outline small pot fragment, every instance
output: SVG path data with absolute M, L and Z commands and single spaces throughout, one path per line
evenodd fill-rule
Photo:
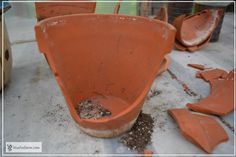
M 221 10 L 204 10 L 202 11 L 197 13 L 193 15 L 189 15 L 185 14 L 178 17 L 174 20 L 173 24 L 176 28 L 177 29 L 176 40 L 176 48 L 183 51 L 188 51 L 192 52 L 202 48 L 204 46 L 209 42 L 211 37 L 212 33 L 216 27 L 221 16 L 222 12 Z
M 182 133 L 184 137 L 201 148 L 208 153 L 212 152 L 215 146 L 216 146 L 220 143 L 228 140 L 228 136 L 224 129 L 223 128 L 214 118 L 197 114 L 193 114 L 187 110 L 185 109 L 172 109 L 167 112 L 176 120 Z
M 166 55 L 161 64 L 161 67 L 160 67 L 158 75 L 159 75 L 166 71 L 168 68 L 170 64 L 170 60 L 169 56 Z
M 205 68 L 205 66 L 200 64 L 187 64 L 188 66 L 199 70 L 204 70 Z
M 143 153 L 144 155 L 144 157 L 152 157 L 153 156 L 153 152 L 151 150 L 147 149 L 145 149 Z
M 196 76 L 197 78 L 201 78 L 208 82 L 213 79 L 224 78 L 226 78 L 228 74 L 227 72 L 221 69 L 215 68 L 217 69 L 213 69 L 197 73 Z
M 168 22 L 168 17 L 167 8 L 165 7 L 161 7 L 160 10 L 157 15 L 154 19 L 156 19 L 166 22 Z
M 226 115 L 233 111 L 234 109 L 234 77 L 235 73 L 236 72 L 232 71 L 225 77 L 227 78 L 216 79 L 213 77 L 213 79 L 207 80 L 210 82 L 211 88 L 211 94 L 206 98 L 197 103 L 193 104 L 189 103 L 186 106 L 192 110 L 203 113 L 217 115 L 221 116 Z M 214 74 L 213 76 L 217 76 L 215 75 L 219 73 L 212 73 Z M 207 76 L 209 76 L 205 78 L 210 78 L 210 75 L 205 75 Z M 222 75 L 218 75 L 218 77 L 222 77 Z

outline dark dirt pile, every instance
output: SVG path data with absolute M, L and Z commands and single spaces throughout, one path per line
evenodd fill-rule
M 125 145 L 130 149 L 132 150 L 136 150 L 141 153 L 143 152 L 146 147 L 151 141 L 152 131 L 153 133 L 154 122 L 152 118 L 149 114 L 146 114 L 141 112 L 136 122 L 129 132 L 128 132 L 124 135 L 121 138 L 121 142 Z
M 79 118 L 88 119 L 97 119 L 109 116 L 111 115 L 111 112 L 103 107 L 95 101 L 88 99 L 86 100 L 85 100 L 79 103 L 76 108 L 77 114 L 81 117 Z

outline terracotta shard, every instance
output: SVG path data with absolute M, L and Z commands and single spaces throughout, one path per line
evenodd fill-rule
M 183 51 L 187 50 L 191 52 L 195 51 L 201 48 L 207 44 L 210 40 L 213 31 L 217 25 L 220 17 L 221 17 L 221 10 L 205 10 L 192 15 L 182 15 L 176 18 L 173 23 L 177 30 L 176 39 L 179 42 L 176 42 L 176 48 Z
M 143 153 L 144 156 L 142 157 L 152 157 L 153 156 L 153 152 L 151 150 L 145 149 Z
M 157 15 L 154 19 L 156 19 L 166 22 L 168 22 L 168 17 L 167 8 L 165 7 L 161 7 L 160 10 Z
M 36 14 L 38 21 L 48 18 L 63 15 L 77 14 L 86 13 L 94 13 L 96 5 L 96 2 L 78 2 L 80 3 L 74 2 L 76 3 L 72 2 L 36 2 L 35 4 Z
M 209 70 L 198 73 L 196 75 L 197 78 L 201 78 L 208 82 L 213 79 L 222 78 L 226 78 L 228 74 L 227 72 L 221 69 L 216 68 L 216 69 Z
M 176 28 L 177 28 L 177 32 L 176 37 L 181 44 L 182 44 L 189 47 L 201 44 L 204 41 L 211 35 L 214 29 L 218 23 L 218 21 L 220 17 L 220 11 L 218 10 L 204 10 L 202 11 L 197 13 L 193 15 L 182 15 L 176 18 L 173 23 Z
M 182 45 L 176 40 L 175 41 L 175 48 L 178 50 L 183 51 L 187 51 L 187 47 L 186 47 Z
M 210 80 L 211 90 L 211 94 L 206 98 L 197 103 L 193 104 L 189 103 L 188 102 L 187 107 L 195 111 L 210 114 L 219 115 L 221 116 L 226 115 L 234 110 L 234 95 L 235 97 L 234 90 L 234 78 L 235 72 L 233 71 L 231 71 L 227 76 L 225 79 L 212 79 Z
M 170 59 L 168 55 L 166 55 L 163 61 L 162 61 L 160 69 L 158 75 L 159 75 L 166 71 L 168 68 L 170 64 Z
M 200 44 L 195 46 L 190 46 L 192 47 L 188 46 L 185 46 L 181 44 L 178 40 L 175 41 L 175 45 L 176 49 L 180 50 L 181 51 L 185 51 L 194 52 L 200 49 L 201 49 L 206 46 L 209 42 L 211 38 L 211 36 L 209 36 L 204 42 Z
M 192 67 L 200 70 L 204 70 L 205 68 L 205 66 L 200 64 L 188 64 L 189 67 Z
M 228 136 L 224 129 L 222 127 L 214 118 L 206 116 L 196 114 L 192 114 L 192 113 L 185 109 L 170 109 L 168 113 L 176 120 L 183 135 L 186 138 L 190 141 L 198 146 L 208 153 L 212 152 L 215 146 L 216 146 L 220 143 L 228 140 Z

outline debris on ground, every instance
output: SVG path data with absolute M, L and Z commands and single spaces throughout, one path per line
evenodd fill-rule
M 70 119 L 69 115 L 65 114 L 64 114 L 66 110 L 65 106 L 61 104 L 55 104 L 57 105 L 53 105 L 53 109 L 48 110 L 43 117 L 48 123 L 53 124 L 57 124 L 58 126 L 66 128 L 70 120 Z
M 148 100 L 153 97 L 161 94 L 163 92 L 159 90 L 150 90 L 150 92 L 147 97 L 147 101 Z
M 205 66 L 200 64 L 187 64 L 188 66 L 199 70 L 205 70 Z
M 107 109 L 106 109 L 99 104 L 95 101 L 90 99 L 85 99 L 87 100 L 82 101 L 77 105 L 76 109 L 77 113 L 80 117 L 80 118 L 85 119 L 97 119 L 109 116 L 111 115 L 111 112 Z
M 236 134 L 234 126 L 232 126 L 220 116 L 217 117 L 221 120 L 221 122 L 225 124 L 226 126 L 227 127 L 233 132 Z
M 216 146 L 222 142 L 226 141 L 228 140 L 228 136 L 224 129 L 219 123 L 217 120 L 211 117 L 198 114 L 193 114 L 186 109 L 171 109 L 170 108 L 169 113 L 175 120 L 177 122 L 183 136 L 194 144 L 195 144 L 201 148 L 208 153 L 211 153 L 215 147 Z
M 182 85 L 183 89 L 187 95 L 188 94 L 190 96 L 197 96 L 197 94 L 189 88 L 187 84 L 186 84 L 182 81 L 178 79 L 176 75 L 169 70 L 167 70 L 171 76 L 171 78 L 176 80 L 176 81 Z
M 131 129 L 131 130 L 121 137 L 121 142 L 129 148 L 129 149 L 138 151 L 139 153 L 143 153 L 143 152 L 148 144 L 151 142 L 151 138 L 153 130 L 154 125 L 154 121 L 150 114 L 146 114 L 141 111 L 134 125 Z

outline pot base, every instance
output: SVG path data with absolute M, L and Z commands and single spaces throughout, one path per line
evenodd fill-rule
M 131 129 L 135 122 L 136 122 L 138 115 L 137 117 L 128 123 L 119 128 L 118 128 L 111 130 L 96 130 L 88 128 L 82 127 L 82 126 L 78 124 L 78 126 L 82 131 L 91 136 L 97 137 L 108 138 L 114 137 L 119 135 Z

